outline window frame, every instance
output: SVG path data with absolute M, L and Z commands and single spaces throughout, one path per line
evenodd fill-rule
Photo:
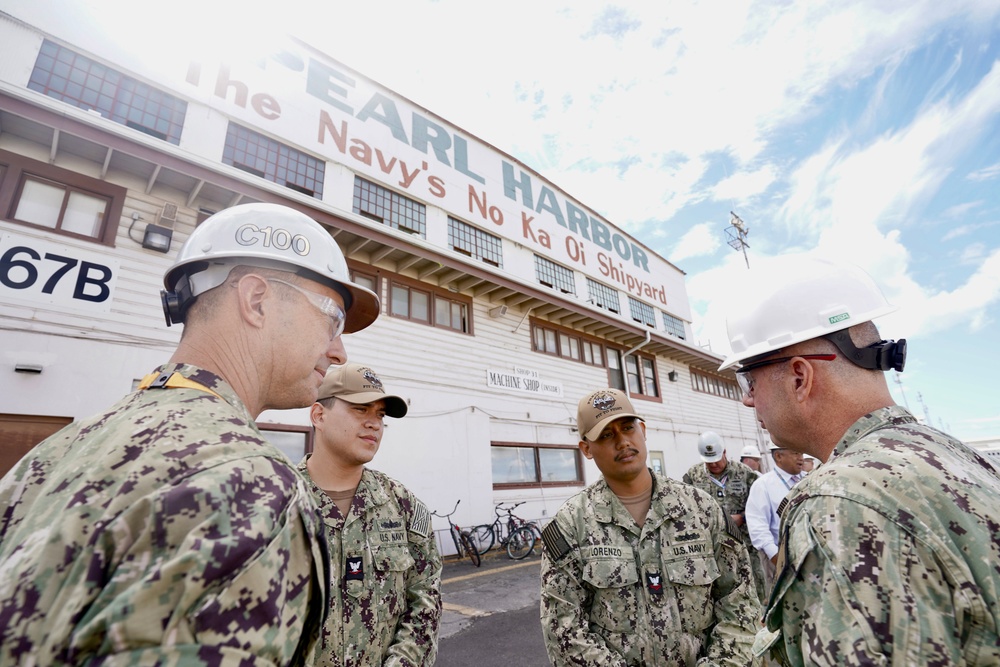
M 610 345 L 605 347 L 605 352 L 608 359 L 607 367 L 609 387 L 625 391 L 631 397 L 656 402 L 662 402 L 662 383 L 660 379 L 656 358 L 647 354 L 635 353 L 627 356 L 623 355 L 626 350 Z M 641 383 L 641 391 L 634 391 L 629 382 L 629 360 L 635 360 L 637 376 Z M 648 393 L 645 376 L 643 362 L 648 362 L 653 373 L 652 383 L 655 393 Z M 611 362 L 612 358 L 616 359 L 619 367 L 614 369 Z
M 449 248 L 455 252 L 480 261 L 495 268 L 503 268 L 503 241 L 502 237 L 488 232 L 474 225 L 449 215 L 448 220 L 448 240 Z M 472 249 L 461 247 L 455 243 L 459 233 L 470 236 Z
M 318 157 L 234 121 L 229 121 L 226 134 L 221 162 L 225 164 L 268 181 L 322 201 L 325 176 L 326 161 Z M 249 154 L 249 148 L 240 146 L 241 142 L 248 144 L 251 142 L 264 153 L 255 152 L 253 157 L 265 160 L 265 169 L 261 170 L 256 166 L 237 161 L 237 154 Z M 283 180 L 279 180 L 282 174 L 287 177 Z
M 628 294 L 630 318 L 634 321 L 654 329 L 656 328 L 655 309 L 650 305 Z
M 585 486 L 583 456 L 577 445 L 546 444 L 503 441 L 491 441 L 491 447 L 511 447 L 532 449 L 533 453 L 536 479 L 531 482 L 513 482 L 493 483 L 491 487 L 495 490 L 563 487 L 580 487 Z M 576 465 L 576 479 L 571 481 L 545 481 L 541 479 L 541 469 L 539 451 L 544 449 L 573 451 Z M 492 480 L 492 456 L 491 458 L 491 482 Z
M 127 189 L 82 174 L 0 149 L 0 215 L 5 221 L 61 236 L 92 242 L 115 248 L 115 240 L 122 221 L 122 214 L 127 194 Z M 47 182 L 64 188 L 67 192 L 75 191 L 109 201 L 98 235 L 91 236 L 63 230 L 59 226 L 51 227 L 15 219 L 14 215 L 20 199 L 25 179 L 33 177 L 36 181 Z M 62 223 L 63 206 L 57 226 Z
M 410 321 L 414 323 L 464 335 L 474 335 L 473 301 L 470 297 L 449 291 L 440 287 L 398 274 L 376 269 L 375 276 L 383 281 L 387 294 L 384 312 L 388 315 L 400 319 Z M 416 319 L 409 315 L 402 315 L 393 312 L 392 290 L 395 285 L 411 290 L 416 290 L 428 294 L 428 321 Z M 452 327 L 450 323 L 446 324 L 437 323 L 437 303 L 444 300 L 452 304 L 458 304 L 464 308 L 467 331 L 463 331 Z M 365 274 L 371 276 L 372 270 L 357 269 Z
M 667 334 L 682 340 L 686 340 L 686 332 L 685 323 L 682 319 L 672 315 L 662 310 L 664 329 Z
M 258 429 L 262 431 L 286 432 L 301 433 L 305 435 L 305 455 L 311 454 L 314 450 L 314 442 L 315 430 L 311 425 L 307 426 L 291 424 L 263 422 L 256 422 Z M 293 464 L 297 465 L 299 461 L 293 461 Z
M 588 297 L 589 301 L 598 308 L 621 315 L 621 307 L 620 296 L 617 289 L 611 287 L 593 279 L 587 276 Z M 610 302 L 612 296 L 615 307 L 613 308 L 606 301 Z M 607 299 L 598 297 L 608 297 Z
M 605 360 L 607 356 L 604 343 L 598 339 L 589 337 L 574 330 L 542 320 L 531 318 L 530 323 L 531 351 L 581 363 L 593 367 L 605 367 Z M 538 347 L 536 337 L 538 331 L 553 333 L 555 349 L 549 351 L 547 344 L 545 350 Z M 570 354 L 564 354 L 562 337 L 578 340 L 579 357 L 575 357 Z M 593 355 L 595 345 L 602 358 L 597 362 L 587 361 L 584 349 L 589 346 Z
M 427 207 L 424 203 L 390 189 L 372 180 L 355 175 L 352 187 L 352 212 L 396 230 L 409 234 L 414 234 L 426 239 Z M 381 209 L 382 216 L 378 210 L 368 210 L 360 205 L 366 201 L 373 204 L 376 209 Z M 393 214 L 414 211 L 414 216 L 407 215 L 403 216 Z M 418 225 L 401 224 L 401 222 L 412 223 Z
M 541 285 L 560 293 L 576 295 L 575 272 L 569 268 L 561 265 L 534 252 L 535 280 Z M 541 274 L 544 270 L 550 271 L 554 279 L 551 284 L 544 281 Z M 566 286 L 560 284 L 560 278 L 564 281 Z
M 188 106 L 185 100 L 87 56 L 75 50 L 48 39 L 44 39 L 30 74 L 27 88 L 80 109 L 96 111 L 112 121 L 174 145 L 179 145 Z M 49 69 L 44 69 L 43 59 L 50 59 L 54 62 Z
M 742 403 L 743 394 L 736 380 L 709 373 L 703 370 L 689 367 L 692 389 L 696 392 L 736 401 Z

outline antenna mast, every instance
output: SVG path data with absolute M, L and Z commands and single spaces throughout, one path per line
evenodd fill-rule
M 749 246 L 746 241 L 749 231 L 744 222 L 738 215 L 731 211 L 731 222 L 730 226 L 726 228 L 727 243 L 735 250 L 742 251 L 748 270 L 749 268 L 749 262 L 746 251 Z

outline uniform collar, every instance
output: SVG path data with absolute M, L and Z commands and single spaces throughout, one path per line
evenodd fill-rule
M 685 508 L 676 496 L 670 494 L 669 483 L 650 469 L 652 478 L 651 503 L 650 510 L 643 527 L 657 528 L 664 521 L 682 515 Z M 625 528 L 635 529 L 635 521 L 629 512 L 602 478 L 594 487 L 593 502 L 595 520 L 601 523 L 615 523 Z
M 855 443 L 872 432 L 889 425 L 894 426 L 904 424 L 917 423 L 917 421 L 907 409 L 897 405 L 894 405 L 879 409 L 863 416 L 850 427 L 836 446 L 830 458 L 832 460 L 845 452 Z
M 167 363 L 153 371 L 157 374 L 177 373 L 186 378 L 204 386 L 222 398 L 233 407 L 243 413 L 247 422 L 255 425 L 255 418 L 251 416 L 245 404 L 232 387 L 221 377 L 209 371 L 193 365 L 180 363 Z

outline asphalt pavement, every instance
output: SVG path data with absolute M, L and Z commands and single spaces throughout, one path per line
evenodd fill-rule
M 443 567 L 442 584 L 443 615 L 441 623 L 438 658 L 435 664 L 439 667 L 551 667 L 543 643 L 539 618 L 539 583 L 540 545 L 536 545 L 534 552 L 522 561 L 511 561 L 504 552 L 494 550 L 484 555 L 481 567 L 477 568 L 468 560 L 446 560 Z

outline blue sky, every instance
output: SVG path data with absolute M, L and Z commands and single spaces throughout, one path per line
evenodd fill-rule
M 286 30 L 480 138 L 528 163 L 572 196 L 624 228 L 686 272 L 696 340 L 725 355 L 725 302 L 746 271 L 743 257 L 725 243 L 731 209 L 749 226 L 749 262 L 797 250 L 855 261 L 873 275 L 899 311 L 878 321 L 884 336 L 909 340 L 907 371 L 889 381 L 897 400 L 964 440 L 1000 435 L 1000 202 L 1000 3 L 928 0 L 801 3 L 742 0 L 611 4 L 589 1 L 476 3 L 458 0 L 337 3 L 285 0 L 274 15 L 274 3 L 177 0 L 169 16 L 154 12 L 159 30 L 226 47 L 224 24 L 244 48 L 266 40 L 276 30 Z M 126 27 L 154 16 L 141 2 L 102 0 L 91 11 Z M 29 0 L 0 0 L 1 8 Z M 151 39 L 148 26 L 134 38 Z

